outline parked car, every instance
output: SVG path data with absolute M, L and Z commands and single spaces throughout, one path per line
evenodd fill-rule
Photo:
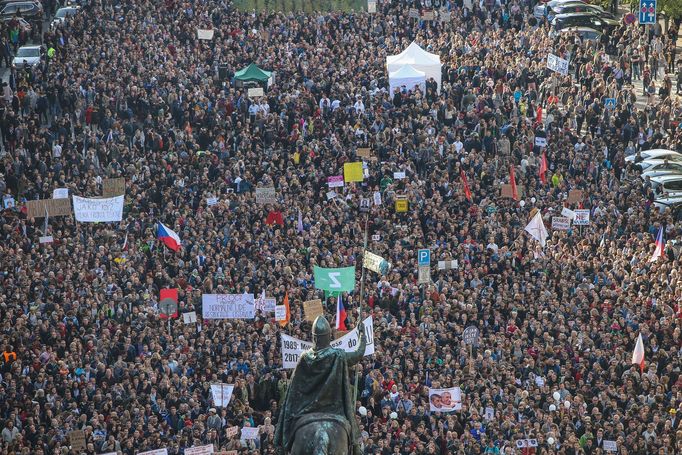
M 69 6 L 63 7 L 58 9 L 52 22 L 50 26 L 55 26 L 60 24 L 64 22 L 67 17 L 75 16 L 79 12 L 80 7 L 76 6 Z
M 539 3 L 535 6 L 533 10 L 533 14 L 537 19 L 541 19 L 546 16 L 548 12 L 552 10 L 556 6 L 564 4 L 585 3 L 579 0 L 554 0 L 544 3 Z
M 17 21 L 19 25 L 19 29 L 23 32 L 29 35 L 32 29 L 32 25 L 23 18 L 21 17 L 9 17 L 8 18 L 4 18 L 0 19 L 6 24 L 12 21 L 12 20 L 16 20 Z
M 682 175 L 682 163 L 671 162 L 664 159 L 662 163 L 658 163 L 648 167 L 647 170 L 642 172 L 641 177 L 643 180 L 647 177 L 655 177 L 663 175 L 679 174 Z
M 40 64 L 43 58 L 43 54 L 42 47 L 38 45 L 30 45 L 26 46 L 23 46 L 19 48 L 16 55 L 13 60 L 13 64 L 18 68 L 26 66 L 36 66 Z
M 548 10 L 547 17 L 550 22 L 554 19 L 553 18 L 560 14 L 581 13 L 589 13 L 594 14 L 602 18 L 615 20 L 616 18 L 611 13 L 604 11 L 601 7 L 580 2 L 575 2 L 571 3 L 562 3 Z
M 682 193 L 682 175 L 677 174 L 675 175 L 667 175 L 650 178 L 649 181 L 656 194 Z
M 666 195 L 666 197 L 659 198 L 654 200 L 654 206 L 662 212 L 664 212 L 671 209 L 674 219 L 680 221 L 682 218 L 682 194 L 676 194 L 672 195 Z
M 592 13 L 570 13 L 566 14 L 559 14 L 555 16 L 551 23 L 554 28 L 558 31 L 570 27 L 589 27 L 603 32 L 611 28 L 619 25 L 619 21 L 607 18 L 600 17 L 599 15 Z
M 668 159 L 671 161 L 682 162 L 682 154 L 672 150 L 662 149 L 652 149 L 650 150 L 642 151 L 640 155 L 643 160 L 662 159 L 660 160 Z M 625 162 L 632 162 L 636 160 L 637 154 L 625 157 Z
M 583 41 L 599 41 L 603 35 L 600 31 L 590 27 L 569 27 L 560 30 L 559 33 L 562 35 L 566 35 L 571 34 L 576 35 Z
M 40 19 L 43 17 L 43 8 L 41 3 L 36 1 L 20 1 L 18 2 L 14 2 L 8 3 L 0 7 L 0 18 L 10 18 L 19 15 L 23 18 Z

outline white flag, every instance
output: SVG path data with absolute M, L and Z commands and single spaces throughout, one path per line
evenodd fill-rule
M 642 337 L 640 332 L 637 340 L 636 345 L 633 352 L 631 364 L 636 364 L 640 366 L 640 371 L 643 372 L 645 363 L 644 360 L 644 349 Z
M 525 228 L 525 232 L 526 231 L 534 238 L 539 241 L 543 248 L 546 244 L 546 240 L 548 236 L 548 233 L 543 223 L 540 211 L 539 210 L 533 218 Z

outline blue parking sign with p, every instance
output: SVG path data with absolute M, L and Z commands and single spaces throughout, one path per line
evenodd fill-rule
M 418 251 L 418 265 L 421 266 L 429 266 L 431 261 L 430 260 L 430 250 L 428 249 L 421 249 L 419 250 Z

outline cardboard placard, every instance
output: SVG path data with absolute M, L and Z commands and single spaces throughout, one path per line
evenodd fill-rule
M 103 179 L 102 183 L 103 189 L 103 197 L 111 197 L 123 195 L 125 194 L 125 177 L 119 177 L 121 178 Z
M 571 190 L 569 191 L 568 200 L 569 203 L 578 203 L 582 201 L 583 199 L 583 191 L 578 189 L 574 189 L 576 190 Z
M 256 196 L 256 203 L 261 204 L 266 204 L 270 203 L 273 204 L 277 202 L 277 196 L 276 191 L 274 187 L 258 187 L 255 194 Z
M 66 216 L 72 214 L 71 198 L 66 199 L 47 199 L 31 201 L 26 201 L 26 206 L 28 211 L 27 216 L 30 218 L 45 218 L 46 210 L 50 217 L 57 216 Z
M 228 427 L 226 431 L 226 435 L 227 437 L 231 437 L 237 435 L 239 428 L 238 426 L 231 426 L 233 427 Z
M 513 198 L 513 194 L 511 184 L 502 184 L 501 187 L 501 194 L 500 192 L 501 197 Z M 524 194 L 524 189 L 522 185 L 517 185 L 517 190 L 519 199 L 520 198 L 522 198 Z
M 316 299 L 314 300 L 306 301 L 303 303 L 304 309 L 305 320 L 310 322 L 314 322 L 315 318 L 324 314 L 322 304 L 320 299 Z
M 72 449 L 77 450 L 86 450 L 86 443 L 85 432 L 82 430 L 74 430 L 69 433 L 69 439 Z
M 422 16 L 421 19 L 421 20 L 426 21 L 430 21 L 434 20 L 434 12 L 432 11 L 425 11 Z
M 358 148 L 356 152 L 356 155 L 359 157 L 368 158 L 368 160 L 371 156 L 371 149 L 369 148 L 363 147 L 365 148 Z

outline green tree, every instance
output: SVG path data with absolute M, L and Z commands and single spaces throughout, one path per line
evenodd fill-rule
M 658 4 L 657 7 L 659 12 L 664 12 L 672 19 L 682 18 L 682 0 L 658 0 Z

